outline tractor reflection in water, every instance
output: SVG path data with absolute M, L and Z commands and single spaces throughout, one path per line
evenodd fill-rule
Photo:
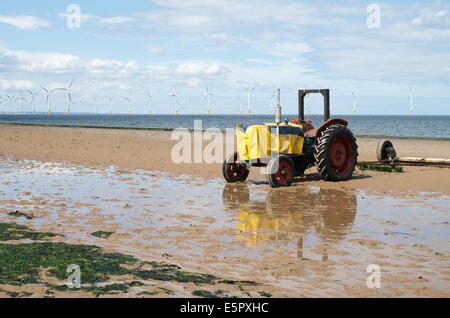
M 269 189 L 265 201 L 251 200 L 250 192 L 247 184 L 227 184 L 223 191 L 223 205 L 228 212 L 238 212 L 237 238 L 245 242 L 248 247 L 265 245 L 268 241 L 283 242 L 287 243 L 289 238 L 297 239 L 297 258 L 303 258 L 303 239 L 311 229 L 315 230 L 321 241 L 322 261 L 327 260 L 327 246 L 337 242 L 345 237 L 353 225 L 357 209 L 357 200 L 355 195 L 339 190 L 323 189 L 317 190 L 301 188 L 277 189 Z

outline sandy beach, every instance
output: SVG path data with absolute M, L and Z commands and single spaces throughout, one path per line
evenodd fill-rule
M 0 272 L 0 297 L 267 297 L 449 297 L 448 244 L 450 169 L 431 167 L 406 167 L 403 173 L 387 173 L 357 170 L 351 181 L 338 183 L 320 181 L 314 167 L 288 189 L 271 189 L 258 169 L 253 170 L 247 183 L 227 186 L 221 175 L 221 164 L 174 164 L 170 154 L 175 143 L 168 131 L 123 130 L 0 125 L 0 237 L 5 263 L 13 248 L 15 259 L 31 259 L 35 256 L 26 247 L 28 243 L 43 244 L 43 250 L 55 249 L 64 260 L 53 264 L 44 263 L 31 270 L 33 277 L 18 273 L 13 285 Z M 435 140 L 391 139 L 401 156 L 450 158 L 450 141 Z M 66 268 L 56 266 L 74 263 L 82 266 L 82 277 L 86 282 L 78 292 L 65 287 Z M 358 138 L 360 160 L 375 160 L 376 138 Z M 378 264 L 382 270 L 381 289 L 369 289 L 366 285 L 368 264 Z M 87 250 L 103 265 L 99 272 L 85 273 L 90 261 L 71 254 Z M 116 256 L 99 252 L 98 247 L 106 252 L 124 254 L 123 264 L 117 264 Z M 100 271 L 108 266 L 111 274 L 106 277 Z M 48 270 L 54 266 L 61 272 Z
M 0 125 L 0 154 L 5 155 L 17 160 L 25 159 L 46 162 L 64 162 L 81 165 L 85 167 L 97 167 L 114 166 L 124 169 L 137 169 L 163 171 L 178 174 L 187 174 L 210 179 L 222 176 L 221 164 L 204 164 L 186 163 L 176 164 L 171 160 L 171 150 L 178 141 L 171 140 L 171 132 L 165 131 L 155 131 L 48 127 L 18 126 Z M 318 185 L 330 188 L 364 189 L 380 191 L 424 191 L 450 194 L 450 169 L 426 167 L 405 167 L 405 173 L 398 174 L 366 171 L 356 171 L 354 179 L 348 182 L 338 183 L 328 183 L 317 179 L 315 167 L 306 172 L 306 179 L 310 185 Z M 400 139 L 390 138 L 401 157 L 450 158 L 450 140 L 434 140 Z M 360 161 L 376 161 L 376 148 L 381 139 L 364 137 L 357 139 Z M 265 176 L 260 174 L 258 169 L 254 169 L 249 177 L 256 180 L 265 180 Z M 206 146 L 208 142 L 204 141 L 202 146 Z

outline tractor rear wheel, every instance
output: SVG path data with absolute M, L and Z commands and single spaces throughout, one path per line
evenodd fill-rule
M 356 140 L 351 131 L 347 127 L 340 125 L 333 125 L 328 127 L 318 139 L 315 149 L 315 158 L 319 173 L 322 178 L 327 181 L 343 181 L 348 180 L 351 178 L 356 165 L 358 156 Z
M 268 182 L 272 188 L 281 187 L 289 187 L 292 183 L 295 173 L 295 168 L 293 160 L 287 156 L 282 155 L 277 158 L 272 158 L 267 166 L 267 173 L 266 175 Z
M 246 180 L 249 174 L 249 170 L 247 170 L 246 166 L 239 162 L 239 157 L 238 152 L 235 152 L 229 155 L 228 155 L 223 164 L 222 169 L 223 175 L 226 181 L 230 183 L 242 182 Z

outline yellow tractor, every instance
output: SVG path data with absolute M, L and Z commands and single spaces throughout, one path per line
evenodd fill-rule
M 286 187 L 292 184 L 294 177 L 303 175 L 306 169 L 316 165 L 320 176 L 327 181 L 345 181 L 351 178 L 357 163 L 358 154 L 356 140 L 348 127 L 348 122 L 342 119 L 330 119 L 330 94 L 329 89 L 319 89 L 315 90 L 299 90 L 298 94 L 299 106 L 299 118 L 294 118 L 281 122 L 280 92 L 278 89 L 278 102 L 276 108 L 275 123 L 268 123 L 257 125 L 244 126 L 240 124 L 236 127 L 237 145 L 237 151 L 228 155 L 223 164 L 222 170 L 225 180 L 229 183 L 242 182 L 247 179 L 251 167 L 266 167 L 266 174 L 268 182 L 272 187 Z M 324 122 L 317 130 L 313 127 L 311 121 L 305 121 L 304 110 L 305 95 L 313 93 L 323 94 L 324 100 Z

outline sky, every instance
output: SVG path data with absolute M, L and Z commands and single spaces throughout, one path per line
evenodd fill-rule
M 180 113 L 207 113 L 206 85 L 214 95 L 214 106 L 217 114 L 239 113 L 241 105 L 245 113 L 248 105 L 248 88 L 255 88 L 249 100 L 253 114 L 269 114 L 274 90 L 280 88 L 283 113 L 295 113 L 297 109 L 297 89 L 330 88 L 332 113 L 349 114 L 353 112 L 353 92 L 357 93 L 358 114 L 409 115 L 411 88 L 414 92 L 414 115 L 450 115 L 450 1 L 375 1 L 217 0 L 184 0 L 84 1 L 17 0 L 0 2 L 0 93 L 5 110 L 9 107 L 5 95 L 18 95 L 22 88 L 24 111 L 31 111 L 29 89 L 67 87 L 72 80 L 72 112 L 81 112 L 83 99 L 85 111 L 93 111 L 94 97 L 98 100 L 98 112 L 107 112 L 109 96 L 115 113 L 127 112 L 126 98 L 130 98 L 132 113 L 148 113 L 150 106 L 147 90 L 151 92 L 153 113 L 174 113 L 176 101 L 172 94 L 178 95 Z M 64 112 L 66 108 L 66 91 L 56 91 L 51 97 L 52 111 Z M 311 96 L 311 113 L 323 113 L 322 96 Z M 46 111 L 46 95 L 41 91 L 36 100 L 37 111 Z

